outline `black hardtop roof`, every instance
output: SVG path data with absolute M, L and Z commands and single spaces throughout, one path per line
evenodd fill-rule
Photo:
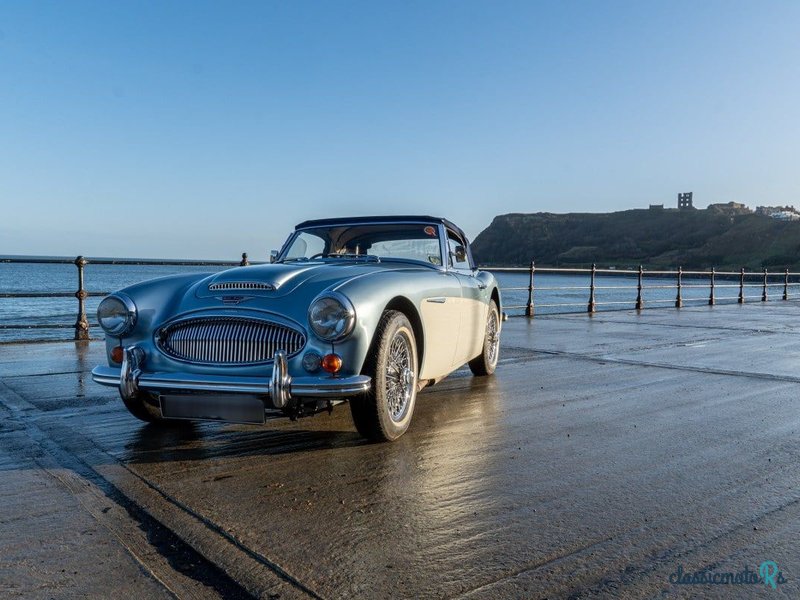
M 320 227 L 342 225 L 353 225 L 369 223 L 407 223 L 411 222 L 418 223 L 431 223 L 442 224 L 456 232 L 466 239 L 464 232 L 457 226 L 449 220 L 443 218 L 423 215 L 384 215 L 378 216 L 342 217 L 325 219 L 307 220 L 297 225 L 295 229 L 297 230 L 315 227 Z

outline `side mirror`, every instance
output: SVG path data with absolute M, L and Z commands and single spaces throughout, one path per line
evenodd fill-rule
M 455 256 L 456 262 L 460 263 L 467 262 L 467 258 L 465 246 L 457 245 L 455 248 Z
M 272 263 L 276 262 L 278 255 L 278 251 L 276 250 L 271 250 L 270 253 L 270 258 L 269 262 Z

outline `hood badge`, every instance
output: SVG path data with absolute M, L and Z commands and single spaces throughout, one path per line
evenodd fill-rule
M 230 295 L 226 295 L 219 298 L 225 305 L 237 305 L 243 302 L 250 300 L 254 298 L 253 296 Z

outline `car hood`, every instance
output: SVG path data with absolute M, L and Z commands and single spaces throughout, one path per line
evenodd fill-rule
M 304 262 L 300 263 L 261 265 L 235 268 L 213 275 L 198 282 L 194 288 L 194 296 L 199 299 L 206 298 L 218 298 L 224 296 L 240 296 L 274 298 L 281 298 L 295 292 L 302 286 L 314 295 L 341 282 L 389 270 L 427 269 L 422 266 L 415 266 L 403 263 L 343 262 L 330 263 L 326 262 Z

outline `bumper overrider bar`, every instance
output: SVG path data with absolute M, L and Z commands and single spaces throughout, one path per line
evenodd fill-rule
M 210 392 L 224 394 L 268 395 L 274 408 L 284 408 L 292 397 L 315 398 L 344 398 L 358 395 L 369 391 L 372 379 L 364 374 L 344 377 L 301 377 L 293 378 L 289 375 L 286 354 L 280 349 L 274 354 L 273 373 L 269 378 L 210 375 L 201 375 L 189 373 L 149 373 L 142 371 L 145 357 L 143 350 L 135 345 L 125 349 L 120 369 L 103 366 L 94 367 L 91 378 L 97 383 L 118 388 L 123 399 L 131 399 L 140 391 L 161 393 L 168 392 Z

